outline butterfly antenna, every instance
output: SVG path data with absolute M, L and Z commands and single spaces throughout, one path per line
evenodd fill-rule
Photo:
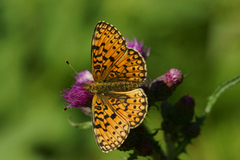
M 65 62 L 69 65 L 67 66 L 69 66 L 73 69 L 76 74 L 78 74 L 78 73 L 72 66 L 67 59 Z
M 63 109 L 63 111 L 66 111 L 73 103 L 77 101 L 80 96 L 81 98 L 81 94 L 82 95 L 88 90 L 86 90 L 80 94 L 73 102 Z
M 72 66 L 69 62 L 68 60 L 64 61 L 68 64 L 68 66 L 72 68 L 74 72 L 78 75 L 78 73 Z M 88 84 L 87 83 L 83 78 L 79 76 L 82 80 L 83 80 L 84 84 Z
M 191 73 L 188 73 L 186 74 L 183 75 L 184 78 L 188 77 Z

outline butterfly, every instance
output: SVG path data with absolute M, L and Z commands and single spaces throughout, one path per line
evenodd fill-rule
M 95 27 L 92 38 L 91 51 L 91 62 L 92 72 L 95 83 L 83 85 L 85 89 L 90 91 L 94 94 L 92 102 L 92 122 L 95 138 L 98 145 L 101 150 L 106 153 L 120 147 L 121 145 L 126 139 L 131 129 L 137 127 L 144 119 L 147 113 L 148 103 L 147 97 L 142 88 L 139 88 L 141 83 L 146 79 L 147 75 L 146 63 L 141 54 L 137 51 L 128 47 L 124 38 L 114 26 L 101 20 Z

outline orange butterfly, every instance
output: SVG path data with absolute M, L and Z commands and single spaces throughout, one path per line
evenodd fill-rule
M 146 62 L 140 53 L 133 49 L 127 47 L 125 39 L 114 26 L 101 20 L 96 26 L 93 34 L 92 41 L 91 56 L 92 72 L 95 83 L 84 85 L 84 89 L 91 91 L 94 94 L 92 102 L 92 113 L 93 117 L 92 121 L 95 138 L 98 145 L 101 150 L 106 153 L 121 146 L 121 145 L 127 137 L 131 129 L 137 127 L 143 120 L 147 112 L 148 104 L 147 97 L 143 90 L 140 88 L 140 83 L 146 79 L 147 75 Z

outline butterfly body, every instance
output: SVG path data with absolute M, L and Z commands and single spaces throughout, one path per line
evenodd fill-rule
M 99 82 L 95 82 L 97 83 L 89 84 L 84 86 L 84 89 L 88 90 L 93 93 L 105 93 L 109 91 L 116 91 L 121 92 L 126 91 L 130 91 L 139 87 L 139 83 L 133 82 L 109 82 L 105 83 Z
M 146 79 L 147 75 L 146 62 L 140 53 L 133 49 L 127 47 L 125 39 L 114 26 L 101 20 L 95 27 L 92 39 L 91 56 L 92 72 L 95 83 L 83 85 L 84 89 L 88 90 L 93 93 L 92 106 L 92 117 L 93 129 L 96 141 L 101 150 L 106 153 L 119 147 L 126 139 L 131 129 L 136 127 L 141 124 L 145 117 L 147 112 L 148 103 L 146 94 L 144 93 L 143 89 L 139 88 L 141 83 Z

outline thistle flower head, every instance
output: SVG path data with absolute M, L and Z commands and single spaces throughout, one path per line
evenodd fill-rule
M 132 41 L 127 38 L 126 37 L 127 47 L 132 48 L 140 52 L 141 54 L 144 58 L 146 60 L 147 58 L 150 54 L 150 47 L 146 48 L 146 46 L 145 48 L 143 42 L 138 42 L 138 40 L 135 36 L 133 41 Z
M 170 69 L 167 73 L 161 76 L 154 80 L 153 81 L 150 88 L 150 95 L 151 101 L 155 102 L 157 101 L 161 101 L 165 100 L 172 95 L 172 93 L 176 88 L 181 83 L 183 79 L 183 75 L 182 75 L 181 71 L 180 71 L 176 69 Z
M 91 110 L 90 108 L 93 96 L 91 93 L 83 88 L 83 85 L 87 83 L 94 83 L 92 75 L 88 70 L 86 70 L 79 73 L 75 76 L 76 82 L 69 88 L 62 91 L 62 96 L 69 105 L 65 105 L 71 108 L 73 107 L 75 108 L 79 108 L 87 115 L 91 115 Z
M 84 71 L 80 72 L 75 76 L 76 82 L 78 84 L 83 84 L 87 83 L 87 84 L 95 82 L 94 81 L 92 74 L 87 70 Z
M 161 76 L 162 80 L 168 85 L 166 86 L 170 87 L 173 91 L 181 82 L 182 84 L 183 76 L 180 70 L 172 68 L 173 69 L 171 69 L 164 75 L 163 76 L 162 78 Z

